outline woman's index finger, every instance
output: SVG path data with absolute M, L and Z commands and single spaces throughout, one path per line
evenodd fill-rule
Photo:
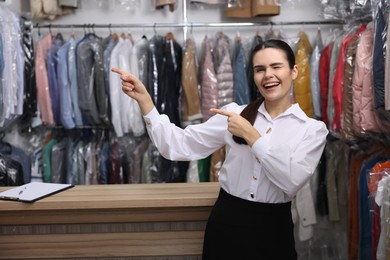
M 123 75 L 127 73 L 123 70 L 116 68 L 112 68 L 111 71 L 121 75 Z
M 211 110 L 210 108 L 210 111 L 215 113 L 218 114 L 229 117 L 233 115 L 235 113 L 231 112 L 221 109 L 212 108 Z
M 125 71 L 121 69 L 116 68 L 112 68 L 111 71 L 120 75 L 121 80 L 127 81 L 136 82 L 137 78 L 133 75 L 132 74 Z

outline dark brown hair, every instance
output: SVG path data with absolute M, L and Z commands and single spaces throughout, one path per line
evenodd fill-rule
M 259 51 L 266 48 L 272 48 L 282 50 L 286 55 L 289 65 L 290 69 L 293 69 L 295 65 L 295 56 L 293 51 L 289 45 L 285 41 L 275 39 L 271 39 L 263 42 L 257 45 L 252 51 L 250 55 L 248 69 L 249 73 L 248 74 L 249 87 L 250 86 L 258 88 L 257 87 L 254 81 L 253 62 L 254 55 Z M 260 106 L 264 99 L 257 90 L 257 97 L 253 98 L 251 102 L 244 108 L 240 115 L 249 121 L 253 125 L 256 119 L 257 113 Z M 233 135 L 233 139 L 236 143 L 241 144 L 248 144 L 243 138 Z

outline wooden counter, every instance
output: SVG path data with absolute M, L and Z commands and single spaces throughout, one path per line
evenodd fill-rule
M 0 259 L 27 259 L 96 258 L 103 257 L 113 259 L 120 257 L 145 259 L 141 257 L 163 257 L 186 256 L 200 256 L 202 248 L 204 227 L 219 190 L 218 183 L 178 183 L 174 184 L 137 184 L 78 186 L 32 203 L 28 203 L 8 201 L 0 201 Z M 0 186 L 0 192 L 9 188 Z

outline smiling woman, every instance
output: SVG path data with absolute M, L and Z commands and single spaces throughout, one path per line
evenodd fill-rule
M 308 117 L 297 104 L 291 104 L 289 96 L 292 84 L 298 73 L 293 52 L 288 44 L 280 40 L 268 40 L 255 47 L 250 57 L 253 70 L 252 80 L 260 93 L 260 97 L 248 105 L 228 104 L 220 109 L 210 109 L 216 114 L 203 123 L 189 126 L 183 129 L 172 124 L 168 116 L 158 112 L 151 97 L 143 84 L 136 76 L 119 69 L 112 69 L 121 76 L 123 92 L 138 102 L 144 117 L 150 138 L 164 157 L 171 160 L 199 160 L 226 146 L 225 160 L 219 173 L 220 192 L 207 223 L 203 246 L 203 259 L 297 259 L 295 248 L 291 210 L 291 201 L 312 175 L 318 163 L 324 148 L 328 131 L 324 123 Z
M 273 118 L 283 112 L 291 106 L 290 97 L 290 93 L 293 80 L 298 76 L 298 69 L 295 63 L 295 59 L 294 54 L 289 46 L 284 41 L 270 41 L 266 44 L 258 47 L 254 50 L 252 59 L 253 63 L 254 81 L 260 93 L 265 98 L 265 105 L 272 118 Z M 261 47 L 263 51 L 256 51 Z

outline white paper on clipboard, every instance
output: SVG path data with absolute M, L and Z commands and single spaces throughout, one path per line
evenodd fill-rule
M 19 201 L 24 202 L 33 202 L 43 198 L 70 188 L 74 187 L 74 185 L 70 184 L 45 183 L 39 182 L 32 182 L 20 186 L 14 187 L 0 193 L 0 199 L 7 200 Z

